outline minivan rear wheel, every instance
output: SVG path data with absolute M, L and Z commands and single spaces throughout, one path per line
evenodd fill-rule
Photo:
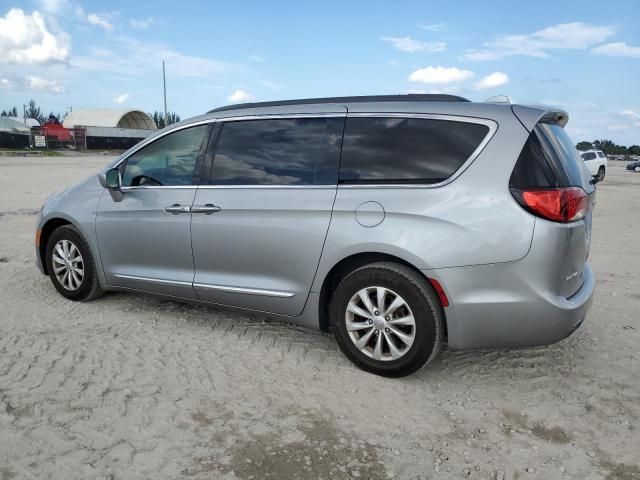
M 347 357 L 364 370 L 384 376 L 397 377 L 409 375 L 424 366 L 435 357 L 441 348 L 443 333 L 443 316 L 436 292 L 424 276 L 404 265 L 388 262 L 381 262 L 364 266 L 350 273 L 339 283 L 331 299 L 330 314 L 334 335 L 340 347 Z
M 79 232 L 72 225 L 66 225 L 56 229 L 49 237 L 46 248 L 46 256 L 47 268 L 51 281 L 58 292 L 68 299 L 78 301 L 88 301 L 101 296 L 103 292 L 100 286 L 93 258 L 88 244 Z
M 605 176 L 605 168 L 601 166 L 598 171 L 597 177 L 599 182 L 601 182 L 604 180 Z

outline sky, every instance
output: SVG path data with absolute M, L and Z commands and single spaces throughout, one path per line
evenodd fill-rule
M 499 94 L 509 95 L 515 103 L 559 105 L 569 112 L 568 131 L 575 141 L 608 138 L 623 145 L 640 144 L 640 0 L 515 2 L 511 1 L 324 1 L 320 2 L 165 0 L 143 1 L 35 0 L 0 0 L 0 110 L 22 105 L 32 99 L 47 112 L 65 113 L 71 108 L 123 108 L 150 111 L 163 109 L 162 60 L 166 60 L 168 109 L 184 119 L 230 103 L 325 96 L 420 93 L 452 93 L 478 102 Z

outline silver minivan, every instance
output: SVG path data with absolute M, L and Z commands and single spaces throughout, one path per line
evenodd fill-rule
M 36 236 L 38 266 L 62 295 L 71 300 L 89 300 L 111 290 L 151 293 L 175 299 L 251 310 L 279 320 L 332 331 L 343 352 L 360 368 L 386 376 L 408 375 L 432 360 L 445 341 L 451 349 L 520 347 L 554 343 L 571 334 L 584 319 L 594 290 L 595 275 L 587 262 L 595 188 L 564 128 L 569 116 L 559 109 L 496 103 L 478 103 L 442 94 L 312 99 L 238 105 L 220 108 L 159 131 L 120 156 L 101 172 L 49 198 L 39 213 Z

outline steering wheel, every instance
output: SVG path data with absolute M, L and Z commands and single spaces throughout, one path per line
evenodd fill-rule
M 132 178 L 131 182 L 131 186 L 140 186 L 149 185 L 162 186 L 163 184 L 159 181 L 150 176 L 144 175 L 139 175 Z

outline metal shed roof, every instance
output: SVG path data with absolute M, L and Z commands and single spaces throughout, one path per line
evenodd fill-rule
M 113 109 L 86 109 L 82 110 L 76 110 L 69 112 L 63 122 L 64 128 L 72 128 L 76 126 L 110 127 L 119 128 L 141 129 L 156 130 L 157 126 L 151 117 L 145 113 L 139 110 Z
M 27 135 L 30 133 L 30 129 L 27 127 L 17 119 L 12 117 L 0 117 L 0 131 Z

